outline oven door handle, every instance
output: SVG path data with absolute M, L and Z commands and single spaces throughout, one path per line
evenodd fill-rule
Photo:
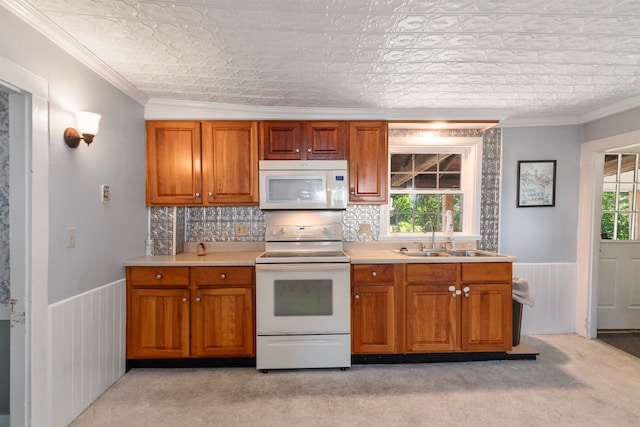
M 298 264 L 256 264 L 256 271 L 276 271 L 281 272 L 304 271 L 325 271 L 350 270 L 350 263 L 300 263 Z

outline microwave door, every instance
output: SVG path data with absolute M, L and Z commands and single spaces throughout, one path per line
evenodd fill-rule
M 327 208 L 327 184 L 325 175 L 297 175 L 267 175 L 264 180 L 265 190 L 265 208 L 297 209 L 300 208 Z

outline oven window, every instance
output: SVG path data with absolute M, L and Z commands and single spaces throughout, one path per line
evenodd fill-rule
M 331 316 L 333 311 L 332 302 L 332 280 L 322 279 L 312 279 L 308 280 L 274 280 L 274 304 L 275 316 Z
M 311 202 L 326 203 L 326 185 L 324 177 L 274 177 L 268 178 L 268 201 L 273 202 L 299 201 L 304 202 Z

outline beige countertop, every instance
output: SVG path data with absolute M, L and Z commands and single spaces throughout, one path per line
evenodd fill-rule
M 255 259 L 264 252 L 262 251 L 231 251 L 227 252 L 218 251 L 214 252 L 209 252 L 204 256 L 199 256 L 194 252 L 187 252 L 173 256 L 158 255 L 154 256 L 144 256 L 125 261 L 124 266 L 136 266 L 140 267 L 149 266 L 229 266 L 251 266 L 255 265 Z
M 255 259 L 264 251 L 216 251 L 209 252 L 204 256 L 199 256 L 194 252 L 187 252 L 173 256 L 144 256 L 125 261 L 124 266 L 203 266 L 251 266 L 255 265 Z M 514 262 L 516 258 L 508 255 L 467 257 L 459 256 L 415 257 L 409 257 L 392 250 L 382 249 L 375 250 L 349 250 L 345 252 L 350 256 L 352 264 L 386 263 L 390 264 L 403 263 L 455 263 L 502 262 Z

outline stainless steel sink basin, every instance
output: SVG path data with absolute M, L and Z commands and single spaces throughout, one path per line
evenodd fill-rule
M 393 251 L 408 257 L 477 257 L 497 257 L 502 256 L 499 254 L 485 251 L 475 250 L 451 250 L 447 251 L 443 250 L 430 250 L 426 251 Z

